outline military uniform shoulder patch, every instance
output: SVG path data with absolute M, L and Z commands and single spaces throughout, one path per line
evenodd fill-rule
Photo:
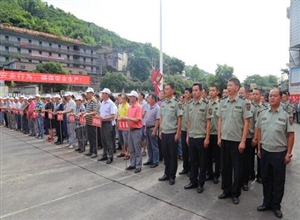
M 229 97 L 227 96 L 225 96 L 221 99 L 223 100 Z
M 183 105 L 180 101 L 178 104 L 178 107 L 181 111 L 183 109 Z
M 240 98 L 244 100 L 246 99 L 242 96 L 240 94 L 239 97 Z
M 212 115 L 213 111 L 213 109 L 211 108 L 209 108 L 209 115 Z
M 251 103 L 246 103 L 246 107 L 247 111 L 250 111 L 251 109 Z
M 292 114 L 291 113 L 287 108 L 283 108 L 283 110 L 287 112 L 288 114 Z
M 293 125 L 294 121 L 293 117 L 289 117 L 289 121 L 290 125 Z
M 208 101 L 204 99 L 202 101 L 206 104 L 208 104 Z

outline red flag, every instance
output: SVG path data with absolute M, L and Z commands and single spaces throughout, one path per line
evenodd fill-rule
M 151 80 L 154 87 L 155 94 L 158 95 L 159 95 L 160 91 L 161 91 L 160 87 L 161 85 L 161 81 L 163 77 L 163 75 L 161 74 L 159 69 L 157 70 L 156 71 L 154 67 L 152 67 L 152 71 Z

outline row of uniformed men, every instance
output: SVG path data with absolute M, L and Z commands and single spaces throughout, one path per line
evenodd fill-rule
M 258 180 L 263 182 L 264 199 L 263 205 L 258 207 L 258 211 L 272 209 L 277 217 L 282 217 L 280 204 L 283 196 L 286 164 L 290 162 L 294 138 L 293 122 L 291 112 L 281 104 L 282 92 L 278 89 L 271 90 L 269 96 L 270 105 L 264 105 L 260 102 L 261 96 L 259 89 L 253 89 L 253 102 L 248 100 L 250 92 L 241 87 L 238 79 L 234 78 L 229 80 L 227 88 L 229 95 L 221 100 L 217 100 L 218 89 L 216 85 L 210 87 L 211 100 L 209 102 L 201 98 L 202 88 L 201 83 L 195 83 L 192 88 L 192 100 L 189 88 L 185 92 L 186 101 L 183 105 L 174 100 L 173 94 L 175 87 L 171 84 L 167 84 L 165 88 L 166 100 L 161 104 L 160 132 L 165 162 L 165 174 L 158 180 L 163 181 L 168 180 L 170 185 L 174 185 L 177 169 L 176 142 L 182 137 L 184 164 L 180 175 L 190 171 L 190 182 L 183 188 L 188 189 L 197 188 L 198 193 L 203 193 L 207 171 L 210 178 L 214 178 L 214 183 L 218 183 L 219 171 L 221 166 L 222 186 L 223 191 L 219 199 L 231 197 L 234 204 L 238 204 L 241 193 L 241 188 L 248 191 L 248 179 L 254 177 L 254 164 L 255 146 L 261 165 L 258 169 Z M 212 154 L 215 161 L 215 173 L 212 172 Z

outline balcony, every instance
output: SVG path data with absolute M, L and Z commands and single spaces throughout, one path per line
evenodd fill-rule
M 4 40 L 0 40 L 0 44 L 6 46 L 12 46 L 18 48 L 34 49 L 37 50 L 48 52 L 57 53 L 61 54 L 74 55 L 91 58 L 95 59 L 99 59 L 99 57 L 97 54 L 97 53 L 92 54 L 88 54 L 84 52 L 80 52 L 79 50 L 68 50 L 50 47 L 28 43 L 21 42 L 9 40 L 10 41 Z

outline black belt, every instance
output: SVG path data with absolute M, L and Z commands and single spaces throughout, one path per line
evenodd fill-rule
M 102 124 L 106 124 L 111 123 L 111 121 L 102 121 Z
M 152 126 L 145 127 L 148 129 L 153 128 L 156 126 L 154 125 Z
M 130 131 L 140 130 L 142 128 L 131 128 Z

